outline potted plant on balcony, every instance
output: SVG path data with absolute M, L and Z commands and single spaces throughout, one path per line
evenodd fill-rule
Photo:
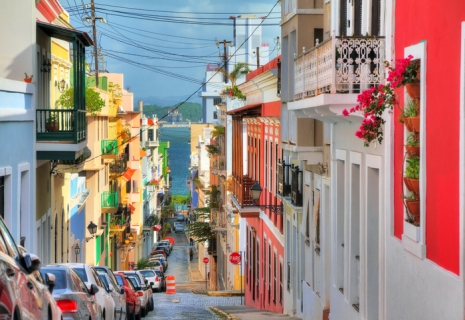
M 102 109 L 105 105 L 105 101 L 101 98 L 99 93 L 93 88 L 87 86 L 85 93 L 85 104 L 86 112 L 91 114 L 93 116 L 97 116 Z M 69 89 L 65 90 L 57 100 L 56 103 L 57 106 L 61 106 L 64 109 L 74 109 L 74 87 L 70 87 Z
M 219 150 L 217 146 L 213 145 L 206 145 L 206 150 L 209 155 L 219 154 Z
M 406 147 L 406 152 L 409 157 L 418 156 L 416 157 L 420 156 L 420 142 L 418 137 L 414 133 L 410 133 L 407 137 L 406 142 L 405 149 Z
M 407 104 L 401 112 L 399 119 L 400 122 L 404 123 L 404 124 L 409 132 L 413 132 L 418 133 L 420 130 L 420 123 L 419 110 L 413 100 L 409 100 Z
M 24 73 L 25 75 L 24 81 L 27 83 L 32 83 L 33 75 L 28 76 L 27 73 Z
M 417 197 L 419 194 L 419 184 L 420 162 L 420 158 L 417 156 L 407 157 L 406 162 L 407 164 L 405 168 L 404 181 L 409 191 L 413 192 Z
M 404 201 L 404 206 L 406 207 L 407 211 L 407 217 L 406 221 L 413 224 L 417 226 L 420 224 L 420 203 L 419 199 L 412 194 L 412 195 L 407 196 L 403 195 Z
M 47 132 L 56 132 L 59 130 L 58 115 L 54 112 L 50 112 L 50 114 L 46 121 L 46 128 Z

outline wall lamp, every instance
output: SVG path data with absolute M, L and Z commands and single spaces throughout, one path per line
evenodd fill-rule
M 85 238 L 86 242 L 94 238 L 97 231 L 97 225 L 95 224 L 91 221 L 87 227 L 88 230 L 91 235 L 91 237 L 87 237 Z
M 265 210 L 268 209 L 274 213 L 280 215 L 282 215 L 284 210 L 283 211 L 283 206 L 282 204 L 278 205 L 260 204 L 258 203 L 259 201 L 262 190 L 261 186 L 258 183 L 258 181 L 255 181 L 254 185 L 250 188 L 250 196 L 252 200 L 261 210 Z
M 228 217 L 226 217 L 228 221 L 231 226 L 237 229 L 239 229 L 239 224 L 234 224 L 236 219 L 236 216 L 231 212 L 226 216 Z
M 59 81 L 55 80 L 55 86 L 58 87 L 59 92 L 63 93 L 68 87 L 66 80 L 62 79 L 62 80 L 58 82 Z

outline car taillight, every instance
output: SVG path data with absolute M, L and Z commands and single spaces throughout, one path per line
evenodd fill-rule
M 139 297 L 140 296 L 143 296 L 143 292 L 138 292 Z
M 158 276 L 156 276 L 155 281 L 157 281 L 158 283 L 159 279 Z
M 64 312 L 70 313 L 74 313 L 78 312 L 78 305 L 76 301 L 70 300 L 60 300 L 56 301 L 58 307 Z

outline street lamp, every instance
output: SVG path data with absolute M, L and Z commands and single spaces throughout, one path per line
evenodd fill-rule
M 87 227 L 88 230 L 91 235 L 91 237 L 86 237 L 86 242 L 87 242 L 92 239 L 93 239 L 97 231 L 97 225 L 95 224 L 91 221 Z
M 80 252 L 80 248 L 79 243 L 76 243 L 75 247 L 74 248 L 75 253 L 76 257 L 76 262 L 78 262 L 78 256 Z
M 130 241 L 128 237 L 126 237 L 124 242 L 125 242 L 126 245 L 129 244 Z
M 134 239 L 133 235 L 131 233 L 128 238 L 129 238 L 129 241 L 133 241 Z
M 283 207 L 282 203 L 278 205 L 262 204 L 259 203 L 260 196 L 262 191 L 262 189 L 257 180 L 254 184 L 250 189 L 250 196 L 254 204 L 255 203 L 261 210 L 265 210 L 268 209 L 276 214 L 281 215 L 283 214 Z

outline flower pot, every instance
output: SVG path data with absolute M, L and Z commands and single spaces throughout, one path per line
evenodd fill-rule
M 419 224 L 420 222 L 420 204 L 419 200 L 405 200 L 405 204 L 409 213 L 414 217 L 414 221 Z
M 47 122 L 46 124 L 46 128 L 47 132 L 58 132 L 59 128 L 58 122 Z
M 420 194 L 419 193 L 419 179 L 413 179 L 405 177 L 404 178 L 404 182 L 408 190 L 412 192 L 416 195 Z
M 416 117 L 412 117 L 404 118 L 404 123 L 406 127 L 409 132 L 420 132 L 420 117 L 418 116 Z
M 410 83 L 405 85 L 408 95 L 413 99 L 419 99 L 420 97 L 420 83 Z
M 32 83 L 32 78 L 24 78 L 24 81 L 27 83 Z
M 406 149 L 406 153 L 407 153 L 409 157 L 416 156 L 420 156 L 420 147 L 418 146 L 410 146 L 406 145 L 405 147 Z

